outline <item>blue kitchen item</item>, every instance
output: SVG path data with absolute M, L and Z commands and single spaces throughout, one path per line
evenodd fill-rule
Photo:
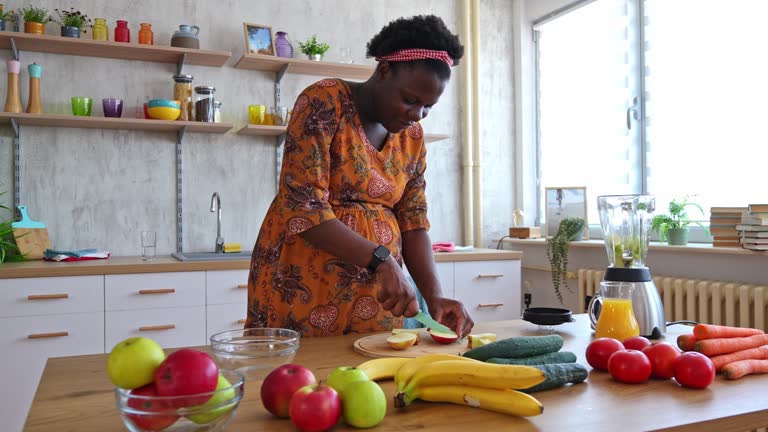
M 36 228 L 46 228 L 45 224 L 41 222 L 31 220 L 27 212 L 27 207 L 22 205 L 17 206 L 17 207 L 21 215 L 21 220 L 12 223 L 12 228 L 27 228 L 31 229 Z

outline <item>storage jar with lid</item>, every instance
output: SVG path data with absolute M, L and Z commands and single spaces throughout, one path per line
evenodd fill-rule
M 108 36 L 109 32 L 108 28 L 106 24 L 106 18 L 95 18 L 95 22 L 93 26 L 93 31 L 92 35 L 94 40 L 100 40 L 105 41 L 109 39 Z
M 211 86 L 197 86 L 195 89 L 195 120 L 202 122 L 214 122 L 214 101 L 215 87 Z
M 193 118 L 192 99 L 192 95 L 193 91 L 192 87 L 193 75 L 178 74 L 173 76 L 174 82 L 173 100 L 179 101 L 181 106 L 181 112 L 178 120 L 185 121 L 191 120 Z
M 198 35 L 200 30 L 198 26 L 194 25 L 188 25 L 184 24 L 179 26 L 179 30 L 172 35 L 171 42 L 171 46 L 176 47 L 192 48 L 197 49 L 199 48 L 199 39 Z
M 117 20 L 117 25 L 115 29 L 114 41 L 119 42 L 130 43 L 130 30 L 128 27 L 127 21 L 123 20 Z

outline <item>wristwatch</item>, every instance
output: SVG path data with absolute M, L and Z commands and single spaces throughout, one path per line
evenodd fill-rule
M 391 254 L 390 250 L 382 245 L 380 245 L 374 249 L 372 258 L 370 262 L 367 267 L 371 272 L 375 272 L 378 266 L 389 258 Z

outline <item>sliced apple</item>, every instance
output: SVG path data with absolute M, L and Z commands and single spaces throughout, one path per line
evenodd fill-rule
M 471 348 L 476 348 L 496 341 L 497 337 L 496 334 L 490 333 L 484 333 L 480 334 L 468 334 L 468 348 L 473 349 Z
M 393 335 L 403 333 L 412 333 L 416 335 L 416 341 L 413 345 L 418 345 L 420 342 L 420 329 L 399 329 L 395 328 L 391 330 Z
M 428 332 L 435 342 L 442 344 L 448 344 L 456 342 L 460 338 L 457 334 L 453 332 L 444 332 L 436 330 L 428 329 Z
M 417 335 L 409 332 L 402 332 L 388 337 L 386 340 L 390 347 L 396 350 L 404 350 L 412 346 L 416 343 Z

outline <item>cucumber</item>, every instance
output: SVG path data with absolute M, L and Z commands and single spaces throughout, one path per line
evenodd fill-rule
M 555 364 L 533 365 L 535 367 L 543 371 L 546 377 L 545 381 L 527 389 L 521 390 L 522 392 L 529 393 L 551 389 L 563 386 L 568 383 L 575 384 L 583 382 L 588 377 L 588 371 L 584 366 L 578 363 L 564 363 L 560 364 Z
M 565 351 L 556 352 L 529 357 L 515 358 L 500 358 L 494 357 L 485 361 L 489 363 L 500 364 L 523 365 L 540 365 L 547 364 L 570 363 L 575 363 L 577 359 L 576 355 L 573 352 Z
M 557 334 L 543 336 L 517 336 L 504 339 L 472 349 L 464 353 L 463 356 L 481 361 L 485 361 L 491 358 L 515 358 L 535 356 L 559 351 L 563 345 L 563 338 Z

